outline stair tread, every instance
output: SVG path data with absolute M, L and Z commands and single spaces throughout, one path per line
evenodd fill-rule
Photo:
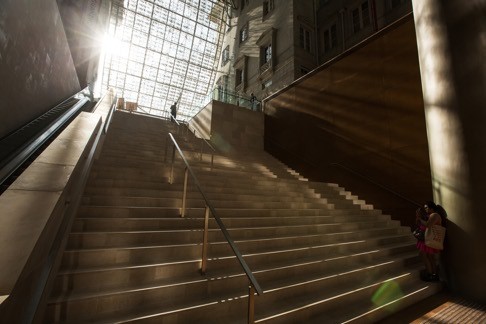
M 179 218 L 185 166 L 179 156 L 174 163 L 174 184 L 168 184 L 170 164 L 164 153 L 168 145 L 167 132 L 173 133 L 202 186 L 248 265 L 264 290 L 264 294 L 256 299 L 256 323 L 278 321 L 315 323 L 379 318 L 381 306 L 362 299 L 388 282 L 397 282 L 405 295 L 424 290 L 425 284 L 418 280 L 419 260 L 410 231 L 362 199 L 336 184 L 310 181 L 265 152 L 244 151 L 230 154 L 221 152 L 199 154 L 201 142 L 191 132 L 180 135 L 180 128 L 165 120 L 116 111 L 99 158 L 94 163 L 67 244 L 49 302 L 46 322 L 85 322 L 102 323 L 125 322 L 187 322 L 197 319 L 199 323 L 246 323 L 247 278 L 212 217 L 209 225 L 207 274 L 200 276 L 204 207 L 205 203 L 191 178 L 188 186 L 185 218 Z M 353 308 L 345 309 L 339 303 L 353 304 Z
M 194 262 L 200 262 L 202 258 L 190 258 L 174 260 L 168 260 L 165 262 L 153 262 L 133 263 L 119 264 L 107 266 L 101 266 L 72 269 L 61 269 L 59 274 L 77 273 L 101 271 L 123 270 L 129 268 L 145 267 L 158 266 L 168 264 Z M 309 246 L 303 246 L 301 247 L 296 247 L 292 249 L 283 250 L 272 250 L 262 251 L 259 253 L 251 253 L 243 254 L 243 257 L 270 255 L 280 253 L 286 253 L 294 251 L 303 251 L 309 249 Z M 358 255 L 370 252 L 376 251 L 376 248 L 369 248 L 368 250 L 364 249 L 359 252 L 353 252 L 349 251 L 348 253 L 342 252 L 335 252 L 332 257 L 328 256 L 325 258 L 345 258 L 354 255 Z M 384 249 L 391 249 L 411 246 L 410 241 L 398 244 L 391 244 L 380 248 Z M 218 256 L 217 259 L 227 258 L 225 259 L 236 258 L 234 254 L 228 252 L 226 255 Z M 324 247 L 336 245 L 337 244 L 324 244 L 312 246 L 316 249 L 320 247 Z M 107 250 L 105 249 L 92 249 L 95 251 Z M 350 244 L 347 242 L 343 242 L 343 245 Z M 191 246 L 191 244 L 187 244 L 186 246 Z M 294 263 L 294 260 L 290 261 Z

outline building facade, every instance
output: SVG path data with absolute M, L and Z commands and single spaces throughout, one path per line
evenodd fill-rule
M 315 8 L 313 0 L 294 1 L 260 0 L 256 1 L 243 0 L 235 2 L 235 6 L 227 8 L 226 30 L 221 58 L 219 63 L 220 69 L 217 79 L 217 87 L 224 92 L 235 93 L 244 98 L 250 98 L 252 92 L 260 100 L 279 89 L 288 85 L 317 66 L 317 49 L 315 41 Z
M 297 1 L 256 0 L 239 0 L 226 7 L 223 44 L 216 81 L 218 92 L 218 99 L 225 101 L 228 94 L 249 99 L 252 93 L 260 100 L 283 88 L 312 70 L 339 55 L 391 23 L 411 12 L 412 5 L 410 0 L 310 0 Z
M 346 50 L 362 41 L 391 23 L 401 18 L 412 11 L 412 4 L 410 0 L 320 0 L 318 5 L 317 20 L 318 55 L 320 64 L 324 63 L 340 54 Z

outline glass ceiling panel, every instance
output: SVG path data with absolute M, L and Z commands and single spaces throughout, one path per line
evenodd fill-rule
M 108 35 L 105 45 L 101 84 L 103 88 L 112 87 L 116 89 L 119 96 L 124 97 L 126 101 L 137 101 L 140 111 L 168 118 L 170 107 L 175 101 L 179 101 L 178 119 L 187 120 L 200 110 L 206 96 L 211 90 L 214 81 L 221 45 L 221 29 L 218 23 L 222 17 L 210 17 L 210 13 L 223 13 L 223 3 L 218 0 L 149 0 L 121 0 L 113 2 Z

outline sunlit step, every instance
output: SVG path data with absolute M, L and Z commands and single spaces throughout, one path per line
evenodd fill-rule
M 365 215 L 382 215 L 381 211 L 377 210 L 367 210 L 353 209 L 347 210 L 340 209 L 336 210 L 316 208 L 312 209 L 289 209 L 275 208 L 271 209 L 223 208 L 218 208 L 216 212 L 221 217 L 278 217 L 311 216 L 342 216 Z M 176 217 L 180 216 L 180 207 L 144 207 L 122 206 L 106 206 L 82 205 L 79 209 L 79 213 L 80 217 L 153 217 Z M 205 208 L 188 208 L 186 211 L 186 217 L 204 217 Z
M 201 228 L 203 221 L 203 217 L 186 217 L 182 218 L 177 215 L 172 217 L 164 217 L 134 218 L 122 217 L 118 218 L 112 217 L 79 217 L 75 219 L 72 228 L 73 231 L 102 231 L 110 229 L 113 230 L 139 230 L 176 229 Z M 302 216 L 274 217 L 270 216 L 266 217 L 222 217 L 222 221 L 227 228 L 250 226 L 273 226 L 330 224 L 347 222 L 380 221 L 387 221 L 391 218 L 386 215 L 351 215 L 347 216 Z M 216 221 L 211 217 L 209 221 L 209 228 L 217 227 Z

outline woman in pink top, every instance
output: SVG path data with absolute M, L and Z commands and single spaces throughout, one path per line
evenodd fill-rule
M 434 248 L 428 247 L 423 240 L 418 240 L 416 244 L 420 255 L 424 263 L 426 268 L 426 272 L 421 276 L 423 280 L 428 281 L 438 281 L 439 278 L 437 270 L 436 255 L 441 251 Z M 434 225 L 442 225 L 442 218 L 439 213 L 440 209 L 433 201 L 427 201 L 424 206 L 425 211 L 428 215 L 427 220 L 425 220 L 419 217 L 417 212 L 416 221 L 424 232 L 428 228 Z

